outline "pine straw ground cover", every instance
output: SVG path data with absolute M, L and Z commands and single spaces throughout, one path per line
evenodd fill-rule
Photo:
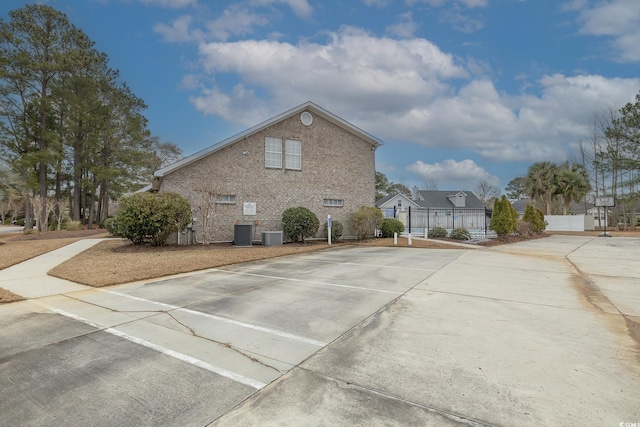
M 112 240 L 102 242 L 51 270 L 50 275 L 91 286 L 99 287 L 131 282 L 240 263 L 320 250 L 326 250 L 351 244 L 359 244 L 369 246 L 393 246 L 393 239 L 377 239 L 361 243 L 340 242 L 329 247 L 326 242 L 313 241 L 302 244 L 289 243 L 282 246 L 265 247 L 258 245 L 250 247 L 235 247 L 230 244 L 152 247 L 148 246 L 135 246 L 128 241 Z M 411 246 L 418 248 L 451 249 L 456 247 L 442 243 L 414 239 Z M 399 238 L 397 247 L 407 247 L 407 239 Z

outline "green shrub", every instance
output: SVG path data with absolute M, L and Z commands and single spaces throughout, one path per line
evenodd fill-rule
M 495 199 L 493 210 L 489 228 L 497 233 L 499 237 L 504 237 L 514 233 L 518 232 L 518 218 L 519 214 L 515 210 L 511 204 L 506 198 L 507 197 L 503 195 L 501 199 Z
M 384 217 L 382 212 L 379 208 L 367 206 L 361 206 L 359 210 L 350 214 L 349 219 L 349 227 L 359 240 L 365 239 L 369 236 L 374 236 L 376 229 L 379 229 Z
M 451 231 L 449 235 L 449 238 L 456 240 L 470 240 L 471 236 L 470 232 L 465 228 L 456 228 Z
M 431 238 L 446 238 L 447 236 L 447 230 L 441 227 L 434 227 L 428 231 L 428 237 Z
M 298 207 L 285 210 L 282 215 L 282 223 L 284 235 L 293 242 L 304 242 L 304 237 L 314 237 L 317 235 L 319 227 L 319 221 L 316 215 L 308 209 L 303 207 Z
M 115 236 L 121 235 L 120 234 L 116 227 L 117 225 L 115 219 L 116 218 L 110 217 L 106 219 L 105 219 L 101 225 L 101 228 L 105 229 L 111 234 Z
M 63 227 L 62 228 L 69 231 L 74 231 L 81 230 L 83 226 L 81 222 L 79 221 L 77 221 L 69 220 L 65 222 Z
M 155 246 L 163 246 L 170 234 L 184 228 L 191 220 L 192 211 L 189 202 L 183 197 L 176 193 L 171 192 L 154 194 L 145 192 L 122 197 L 119 203 L 119 210 L 113 220 L 111 232 L 115 235 L 129 239 L 135 244 L 150 243 Z
M 113 217 L 111 216 L 109 216 L 99 224 L 99 228 L 102 229 L 107 229 L 106 225 L 104 224 L 108 221 L 113 219 Z
M 540 233 L 546 229 L 546 222 L 544 219 L 544 213 L 540 210 L 535 208 L 531 205 L 527 205 L 523 219 L 527 223 L 531 225 L 532 231 L 536 233 Z
M 394 218 L 384 218 L 380 230 L 382 234 L 382 237 L 393 237 L 395 232 L 399 234 L 404 232 L 405 228 L 402 222 Z
M 343 231 L 343 225 L 339 221 L 333 220 L 332 223 L 331 231 L 331 235 L 332 241 L 336 241 L 339 240 L 342 235 Z M 326 240 L 328 237 L 328 225 L 326 221 L 323 225 L 322 235 Z

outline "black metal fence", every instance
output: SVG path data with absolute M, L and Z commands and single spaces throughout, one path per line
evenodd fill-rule
M 407 232 L 419 234 L 437 227 L 441 227 L 449 231 L 458 228 L 464 228 L 473 233 L 482 232 L 486 234 L 491 216 L 491 210 L 484 208 L 419 208 L 411 207 L 402 210 L 393 208 L 383 210 L 385 217 L 399 219 L 404 225 Z

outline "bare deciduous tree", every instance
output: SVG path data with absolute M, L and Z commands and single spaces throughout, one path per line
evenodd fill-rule
M 214 234 L 215 216 L 219 194 L 212 183 L 202 183 L 192 185 L 194 196 L 193 204 L 196 217 L 196 241 L 199 236 L 202 240 L 201 244 L 207 245 L 213 240 Z
M 481 201 L 486 205 L 491 201 L 496 198 L 500 195 L 500 189 L 496 185 L 492 184 L 485 180 L 482 180 L 476 187 L 474 192 Z

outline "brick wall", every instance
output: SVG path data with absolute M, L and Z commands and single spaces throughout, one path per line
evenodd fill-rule
M 187 197 L 194 207 L 198 195 L 193 189 L 209 188 L 221 195 L 236 195 L 236 203 L 232 205 L 217 204 L 213 218 L 215 241 L 233 241 L 233 231 L 235 223 L 254 224 L 254 239 L 259 240 L 263 231 L 282 230 L 281 219 L 282 212 L 287 208 L 301 206 L 308 208 L 318 216 L 321 225 L 320 232 L 328 214 L 345 226 L 345 235 L 352 234 L 346 229 L 348 215 L 362 206 L 373 206 L 375 196 L 375 148 L 368 142 L 313 113 L 313 123 L 309 126 L 302 125 L 299 113 L 292 116 L 175 171 L 163 177 L 161 191 L 175 191 Z M 283 142 L 283 169 L 265 168 L 265 137 L 281 138 Z M 285 139 L 302 141 L 302 170 L 284 170 Z M 243 202 L 256 202 L 256 216 L 243 215 Z M 324 207 L 324 199 L 344 199 L 344 207 Z

